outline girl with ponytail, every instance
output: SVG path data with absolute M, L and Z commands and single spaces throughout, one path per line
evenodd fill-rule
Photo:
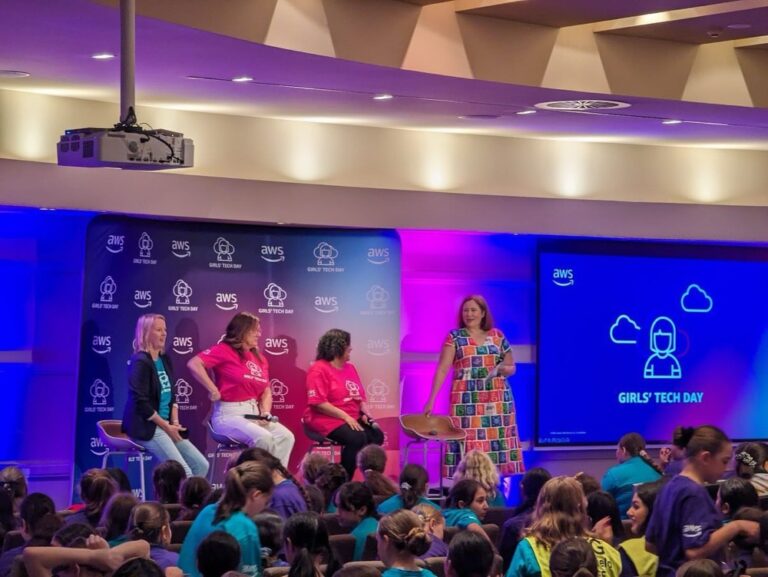
M 248 462 L 260 462 L 270 470 L 274 484 L 271 500 L 268 507 L 286 520 L 293 514 L 311 509 L 311 501 L 305 489 L 296 481 L 291 473 L 282 465 L 281 461 L 264 449 L 252 447 L 243 451 L 237 459 L 238 465 Z
M 646 443 L 643 437 L 637 433 L 626 433 L 619 441 L 616 452 L 616 457 L 619 463 L 608 469 L 604 475 L 601 483 L 603 490 L 611 494 L 616 500 L 622 519 L 627 519 L 627 512 L 631 503 L 634 485 L 639 483 L 654 482 L 662 476 L 663 471 L 655 465 L 646 452 Z
M 329 543 L 329 538 L 327 530 L 319 515 L 313 512 L 304 512 L 293 515 L 286 523 L 284 529 L 284 549 L 287 561 L 291 564 L 288 577 L 331 577 L 339 568 L 339 564 L 335 559 Z M 324 560 L 326 564 L 325 574 L 319 569 Z
M 646 531 L 647 550 L 659 554 L 658 577 L 673 577 L 677 569 L 687 561 L 718 556 L 722 549 L 737 536 L 743 535 L 755 542 L 759 536 L 759 524 L 745 520 L 735 520 L 723 526 L 721 515 L 703 484 L 716 482 L 724 473 L 732 454 L 732 444 L 721 430 L 712 426 L 682 429 L 682 440 L 686 448 L 686 464 L 682 472 L 667 483 L 661 490 L 656 498 Z
M 567 539 L 557 544 L 553 549 L 550 558 L 550 569 L 552 577 L 597 577 L 598 573 L 597 560 L 592 547 L 586 539 L 577 537 Z
M 397 494 L 398 490 L 393 481 L 384 474 L 387 461 L 386 452 L 380 445 L 370 444 L 361 449 L 357 456 L 357 466 L 364 478 L 364 483 L 371 491 L 374 497 L 379 497 L 385 499 Z
M 128 534 L 132 540 L 144 540 L 150 544 L 150 557 L 162 570 L 177 566 L 179 555 L 164 548 L 171 542 L 170 517 L 168 511 L 158 502 L 145 502 L 135 506 L 132 511 L 128 526 Z
M 215 530 L 226 531 L 237 540 L 241 549 L 241 559 L 239 571 L 252 577 L 260 577 L 262 573 L 259 533 L 252 517 L 264 510 L 269 502 L 274 485 L 272 474 L 268 467 L 258 462 L 248 462 L 234 467 L 227 472 L 222 499 L 217 503 L 206 506 L 199 514 L 193 523 L 183 543 L 179 559 L 179 566 L 184 572 L 192 577 L 201 577 L 196 564 L 196 550 L 204 538 Z
M 373 495 L 368 487 L 360 482 L 350 482 L 342 485 L 337 494 L 337 511 L 340 525 L 350 530 L 350 534 L 355 537 L 356 543 L 353 557 L 354 561 L 362 560 L 365 545 L 368 535 L 376 532 L 378 524 L 378 516 L 374 502 Z
M 431 539 L 425 530 L 421 519 L 412 511 L 405 509 L 401 509 L 382 518 L 379 523 L 377 535 L 377 546 L 379 558 L 387 568 L 382 574 L 382 577 L 435 577 L 434 573 L 417 565 L 417 558 L 427 552 L 430 547 Z
M 394 495 L 381 503 L 378 507 L 378 512 L 383 515 L 402 509 L 411 509 L 417 504 L 424 504 L 439 508 L 437 504 L 425 498 L 428 481 L 428 474 L 425 468 L 417 464 L 408 464 L 403 469 L 399 477 L 400 495 Z

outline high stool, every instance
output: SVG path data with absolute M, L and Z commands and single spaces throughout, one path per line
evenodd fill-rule
M 447 415 L 432 415 L 428 417 L 422 414 L 409 414 L 400 416 L 400 423 L 403 430 L 412 440 L 406 445 L 404 457 L 407 463 L 411 446 L 420 443 L 423 447 L 423 466 L 427 469 L 428 446 L 430 441 L 438 442 L 440 450 L 439 470 L 440 486 L 440 497 L 443 498 L 443 476 L 442 471 L 445 443 L 455 441 L 461 446 L 466 437 L 466 431 L 456 427 Z
M 312 441 L 312 442 L 306 454 L 311 454 L 316 448 L 330 448 L 330 458 L 331 462 L 335 462 L 335 447 L 341 447 L 340 444 L 326 437 L 309 427 L 307 423 L 303 419 L 301 420 L 304 435 Z
M 206 424 L 211 439 L 218 444 L 213 453 L 213 459 L 208 472 L 208 481 L 213 484 L 213 477 L 215 473 L 217 461 L 221 452 L 226 451 L 242 451 L 250 446 L 226 435 L 216 432 L 209 419 Z
M 144 465 L 144 455 L 146 451 L 144 448 L 133 441 L 121 430 L 122 420 L 102 420 L 97 422 L 98 435 L 103 445 L 107 448 L 107 452 L 103 456 L 101 468 L 105 470 L 109 457 L 116 455 L 136 456 L 139 462 L 140 474 L 140 479 L 141 499 L 146 501 Z

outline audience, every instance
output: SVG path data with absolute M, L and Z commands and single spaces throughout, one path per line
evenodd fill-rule
M 507 504 L 500 487 L 500 477 L 496 466 L 487 454 L 479 450 L 474 449 L 468 452 L 459 463 L 453 477 L 455 482 L 466 478 L 478 481 L 486 492 L 489 507 L 503 507 Z
M 287 566 L 287 563 L 279 558 L 278 554 L 282 548 L 283 541 L 284 519 L 275 512 L 265 511 L 254 516 L 253 520 L 257 527 L 261 546 L 261 552 L 262 568 Z
M 336 513 L 335 495 L 338 490 L 348 479 L 346 471 L 340 464 L 334 463 L 328 463 L 322 467 L 316 479 L 315 484 L 322 493 L 325 506 L 325 513 Z
M 719 484 L 716 501 L 715 504 L 722 514 L 725 522 L 731 521 L 741 508 L 746 507 L 758 507 L 759 503 L 758 493 L 754 486 L 749 480 L 738 477 L 734 477 L 726 480 Z
M 766 466 L 768 463 L 768 447 L 765 443 L 750 442 L 739 445 L 735 450 L 736 474 L 740 477 L 747 479 L 754 485 L 759 497 L 768 495 L 768 473 L 766 473 Z
M 673 477 L 681 472 L 685 463 L 685 446 L 682 441 L 683 435 L 683 427 L 676 427 L 673 433 L 672 445 L 663 447 L 659 453 L 659 460 L 664 473 L 664 477 Z
M 478 481 L 470 479 L 464 479 L 454 484 L 447 497 L 446 508 L 443 512 L 447 527 L 457 527 L 462 530 L 466 529 L 477 533 L 490 540 L 481 525 L 488 508 L 485 491 Z
M 14 509 L 14 499 L 10 491 L 2 490 L 0 488 L 0 544 L 4 538 L 5 534 L 16 529 L 17 527 L 17 521 L 16 512 Z
M 105 530 L 102 535 L 107 541 L 111 547 L 129 540 L 127 532 L 132 511 L 139 501 L 132 493 L 121 493 L 114 494 L 107 503 L 98 526 Z
M 392 496 L 378 505 L 378 512 L 383 515 L 402 509 L 411 509 L 417 504 L 423 504 L 430 505 L 437 508 L 439 506 L 425 497 L 428 486 L 428 474 L 425 468 L 417 464 L 407 464 L 403 469 L 399 478 L 400 493 Z
M 580 537 L 574 537 L 563 540 L 553 547 L 550 557 L 550 570 L 552 577 L 597 577 L 598 573 L 597 559 L 592 546 L 587 539 Z M 644 572 L 635 575 L 646 575 Z
M 645 533 L 648 520 L 653 511 L 656 497 L 663 484 L 664 479 L 655 482 L 641 484 L 635 487 L 630 507 L 627 513 L 631 523 L 630 530 L 633 537 L 622 542 L 619 546 L 622 563 L 622 577 L 629 577 L 637 575 L 656 575 L 658 564 L 658 557 L 646 549 Z
M 687 562 L 680 566 L 676 572 L 674 577 L 725 577 L 722 569 L 718 563 L 710 559 L 695 559 Z
M 382 574 L 382 577 L 437 577 L 430 571 L 417 565 L 417 558 L 427 552 L 431 543 L 430 537 L 424 530 L 422 522 L 413 511 L 406 509 L 401 509 L 383 517 L 379 522 L 377 535 L 377 544 L 378 556 L 387 568 Z
M 202 577 L 221 577 L 227 572 L 236 570 L 240 567 L 241 551 L 238 541 L 231 535 L 224 531 L 214 531 L 205 537 L 201 542 L 197 550 L 197 568 Z
M 132 493 L 132 488 L 129 479 L 124 470 L 118 467 L 111 467 L 105 469 L 106 471 L 112 478 L 116 483 L 118 487 L 118 492 Z
M 0 577 L 5 577 L 9 574 L 15 558 L 22 553 L 27 546 L 45 546 L 49 545 L 53 535 L 60 527 L 63 522 L 55 513 L 55 507 L 51 498 L 41 493 L 30 493 L 22 501 L 20 505 L 20 512 L 21 532 L 25 543 L 18 547 L 7 550 L 0 557 Z
M 331 549 L 327 529 L 318 514 L 310 512 L 304 512 L 293 515 L 286 523 L 284 529 L 284 549 L 287 561 L 290 565 L 289 577 L 331 577 L 339 567 Z M 321 563 L 327 564 L 325 571 L 320 570 Z
M 168 511 L 158 502 L 145 502 L 135 506 L 130 519 L 128 530 L 132 540 L 144 540 L 150 544 L 150 558 L 164 570 L 170 567 L 178 566 L 179 554 L 165 549 L 171 540 L 170 517 Z
M 207 504 L 207 500 L 212 493 L 212 487 L 206 478 L 198 476 L 193 476 L 187 478 L 183 481 L 179 490 L 179 501 L 181 508 L 178 519 L 189 521 L 194 520 L 202 508 Z
M 374 502 L 373 495 L 368 487 L 360 482 L 350 482 L 342 485 L 337 494 L 337 508 L 340 526 L 350 530 L 350 534 L 354 536 L 356 541 L 353 560 L 361 560 L 368 535 L 375 533 L 378 525 L 378 516 Z
M 21 469 L 15 466 L 5 466 L 0 472 L 0 489 L 3 489 L 10 494 L 13 500 L 13 509 L 15 514 L 18 514 L 21 502 L 28 493 L 28 486 L 27 481 Z
M 94 528 L 98 526 L 103 512 L 109 500 L 118 490 L 117 484 L 105 470 L 96 468 L 85 471 L 80 480 L 80 496 L 84 504 L 83 509 L 65 518 L 65 524 L 80 523 L 85 523 Z
M 595 526 L 600 522 L 603 521 L 600 526 L 600 537 L 615 546 L 625 539 L 625 531 L 622 522 L 622 516 L 617 505 L 617 502 L 611 494 L 605 491 L 597 491 L 590 494 L 587 498 L 587 514 L 590 526 L 595 530 Z
M 645 451 L 646 443 L 642 436 L 636 433 L 627 433 L 619 441 L 616 452 L 616 457 L 619 463 L 607 470 L 602 479 L 601 485 L 603 490 L 614 496 L 623 520 L 627 518 L 626 512 L 629 508 L 633 491 L 633 486 L 638 483 L 651 482 L 661 477 L 662 472 L 651 460 Z
M 187 475 L 182 464 L 173 460 L 166 460 L 156 466 L 153 472 L 153 484 L 155 499 L 162 504 L 177 504 L 179 501 L 179 492 L 182 481 L 186 479 Z
M 445 525 L 445 519 L 440 510 L 431 505 L 417 504 L 411 510 L 418 515 L 422 522 L 424 530 L 430 535 L 431 539 L 430 549 L 420 557 L 424 559 L 435 557 L 445 557 L 448 552 L 448 546 L 444 541 Z
M 305 488 L 310 500 L 310 510 L 319 513 L 325 512 L 326 507 L 325 498 L 322 491 L 316 486 L 316 482 L 323 467 L 329 463 L 328 459 L 320 453 L 307 453 L 302 460 L 300 466 L 300 472 Z
M 274 485 L 269 508 L 285 519 L 298 512 L 307 511 L 311 505 L 309 497 L 303 487 L 295 481 L 292 475 L 282 464 L 280 460 L 262 448 L 250 447 L 241 453 L 236 463 L 241 464 L 248 462 L 259 462 L 266 466 L 270 471 L 273 479 Z
M 375 499 L 376 498 L 386 499 L 396 494 L 398 490 L 394 482 L 384 474 L 387 462 L 387 455 L 385 450 L 381 446 L 374 444 L 369 444 L 359 451 L 357 458 L 357 466 L 363 476 L 364 483 L 371 491 Z
M 496 577 L 492 572 L 495 557 L 493 549 L 488 541 L 475 533 L 465 531 L 458 534 L 452 539 L 445 562 L 445 577 L 452 577 Z
M 573 477 L 578 481 L 582 487 L 583 492 L 586 497 L 595 492 L 601 490 L 601 486 L 599 481 L 594 477 L 590 475 L 583 472 L 579 472 Z

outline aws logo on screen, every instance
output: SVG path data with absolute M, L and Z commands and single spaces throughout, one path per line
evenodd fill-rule
M 565 269 L 563 268 L 554 268 L 552 275 L 552 280 L 554 284 L 561 287 L 565 287 L 574 285 L 574 272 L 572 268 Z

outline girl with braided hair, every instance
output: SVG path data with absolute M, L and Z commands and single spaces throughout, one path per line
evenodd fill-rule
M 377 547 L 379 557 L 387 568 L 382 574 L 382 577 L 435 577 L 434 573 L 417 565 L 417 558 L 427 552 L 431 543 L 431 538 L 425 530 L 422 522 L 418 515 L 407 509 L 401 509 L 382 518 L 379 523 L 377 535 Z
M 157 502 L 145 502 L 137 505 L 133 508 L 128 525 L 128 534 L 132 540 L 144 540 L 150 544 L 150 557 L 162 570 L 177 566 L 179 554 L 165 549 L 171 540 L 170 517 L 168 512 L 164 506 Z
M 192 577 L 201 577 L 196 562 L 196 552 L 199 545 L 207 535 L 217 530 L 225 531 L 237 539 L 242 553 L 240 571 L 252 577 L 260 577 L 262 573 L 260 554 L 261 548 L 258 529 L 251 518 L 264 510 L 269 502 L 274 485 L 272 474 L 268 467 L 258 462 L 247 462 L 229 469 L 226 476 L 224 491 L 221 500 L 217 503 L 206 506 L 195 519 L 183 543 L 179 559 L 179 566 L 184 572 Z
M 604 475 L 601 483 L 603 490 L 611 494 L 616 500 L 622 519 L 627 519 L 627 512 L 631 503 L 634 486 L 639 483 L 653 482 L 661 478 L 663 471 L 656 466 L 645 451 L 646 443 L 643 437 L 637 433 L 626 433 L 619 441 L 616 452 L 616 456 L 619 463 L 608 469 Z
M 248 462 L 257 462 L 263 464 L 270 470 L 274 484 L 271 500 L 268 507 L 286 520 L 293 514 L 309 510 L 311 506 L 310 498 L 303 486 L 298 483 L 290 472 L 282 465 L 281 461 L 264 449 L 252 447 L 243 451 L 237 459 L 238 465 Z

